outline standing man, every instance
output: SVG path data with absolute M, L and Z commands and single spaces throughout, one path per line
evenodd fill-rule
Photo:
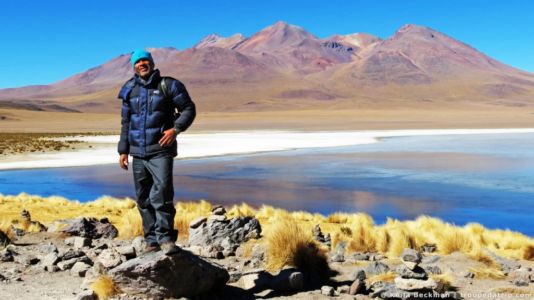
M 178 232 L 174 228 L 174 219 L 176 212 L 173 202 L 174 193 L 173 184 L 173 160 L 177 153 L 177 147 L 176 136 L 187 129 L 192 123 L 196 115 L 196 109 L 184 85 L 178 80 L 168 77 L 161 77 L 159 71 L 155 67 L 151 54 L 144 50 L 137 50 L 132 53 L 130 61 L 136 74 L 121 88 L 118 98 L 122 99 L 121 122 L 122 126 L 118 150 L 120 155 L 119 162 L 121 168 L 128 171 L 128 155 L 133 156 L 132 166 L 137 200 L 137 206 L 141 215 L 146 245 L 144 251 L 149 252 L 163 250 L 167 256 L 181 251 L 176 245 Z

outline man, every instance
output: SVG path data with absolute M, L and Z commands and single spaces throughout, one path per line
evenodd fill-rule
M 173 202 L 174 193 L 173 184 L 173 159 L 177 154 L 177 147 L 176 136 L 187 129 L 192 123 L 196 115 L 196 109 L 184 85 L 179 81 L 169 77 L 161 77 L 159 71 L 155 67 L 151 54 L 144 50 L 137 50 L 132 53 L 130 61 L 136 74 L 121 88 L 118 98 L 122 99 L 121 122 L 122 126 L 118 150 L 120 155 L 119 162 L 121 168 L 128 171 L 128 155 L 133 156 L 132 166 L 137 200 L 137 206 L 141 215 L 146 245 L 144 251 L 149 252 L 162 250 L 168 255 L 181 251 L 176 245 L 178 231 L 174 230 L 174 219 L 176 212 Z

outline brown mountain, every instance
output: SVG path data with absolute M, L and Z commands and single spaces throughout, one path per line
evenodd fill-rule
M 164 74 L 178 78 L 185 83 L 202 111 L 254 111 L 321 108 L 340 109 L 359 107 L 379 108 L 390 107 L 458 107 L 478 105 L 488 106 L 528 106 L 534 94 L 534 75 L 503 64 L 467 45 L 433 29 L 414 25 L 404 25 L 392 37 L 383 40 L 368 34 L 335 35 L 321 40 L 300 27 L 278 21 L 248 38 L 238 34 L 225 38 L 214 34 L 208 36 L 191 48 L 180 51 L 173 48 L 151 49 L 157 66 Z M 96 67 L 53 84 L 0 90 L 0 107 L 34 110 L 78 111 L 85 112 L 116 112 L 120 103 L 115 100 L 118 89 L 133 74 L 127 53 Z

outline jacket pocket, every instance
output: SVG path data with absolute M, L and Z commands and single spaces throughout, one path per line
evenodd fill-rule
M 131 108 L 133 113 L 138 114 L 139 114 L 140 110 L 140 108 L 139 97 L 134 97 L 130 99 L 130 106 Z

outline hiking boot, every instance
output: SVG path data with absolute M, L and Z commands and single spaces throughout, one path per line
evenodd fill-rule
M 164 253 L 166 255 L 172 255 L 181 252 L 181 248 L 178 247 L 174 242 L 170 241 L 169 242 L 165 242 L 161 244 L 160 245 L 161 249 Z
M 152 245 L 148 244 L 144 246 L 142 253 L 144 254 L 158 251 L 160 250 L 160 246 L 156 244 L 157 245 Z

